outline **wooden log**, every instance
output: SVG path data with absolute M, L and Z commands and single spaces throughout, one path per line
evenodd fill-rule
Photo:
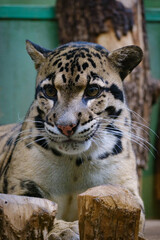
M 18 196 L 12 195 L 0 194 L 0 240 L 39 240 L 46 239 L 48 234 L 52 230 L 57 207 L 57 205 L 49 200 L 36 198 Z
M 123 188 L 114 186 L 106 185 L 108 186 L 101 186 L 92 188 L 83 193 L 78 196 L 79 220 L 80 240 L 92 240 L 115 239 L 132 240 L 145 239 L 142 237 L 138 238 L 139 229 L 140 213 L 140 209 L 133 196 L 129 191 Z

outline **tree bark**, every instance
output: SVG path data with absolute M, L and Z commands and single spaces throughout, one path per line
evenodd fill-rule
M 151 107 L 160 94 L 160 82 L 157 81 L 151 78 L 150 74 L 147 41 L 145 26 L 143 0 L 132 0 L 128 1 L 124 0 L 99 0 L 95 1 L 91 0 L 86 1 L 84 0 L 57 0 L 57 16 L 59 24 L 59 36 L 61 44 L 72 41 L 90 41 L 98 43 L 105 47 L 110 51 L 128 45 L 137 45 L 141 47 L 144 53 L 144 57 L 142 62 L 126 79 L 124 84 L 128 105 L 131 110 L 133 129 L 133 145 L 137 159 L 138 174 L 141 175 L 141 169 L 146 167 L 148 157 L 149 139 L 149 131 L 148 127 L 150 122 Z
M 80 240 L 88 240 L 117 239 L 124 239 L 136 240 L 141 238 L 138 238 L 139 229 L 140 213 L 140 209 L 138 205 L 134 199 L 132 194 L 127 190 L 120 187 L 112 186 L 101 186 L 92 188 L 83 193 L 78 196 L 79 220 Z M 143 237 L 140 239 L 144 239 Z
M 159 108 L 159 118 L 158 127 L 158 131 L 157 136 L 158 134 L 156 145 L 157 152 L 156 153 L 156 161 L 157 159 L 155 167 L 156 171 L 155 186 L 156 196 L 156 200 L 158 200 L 160 204 L 160 106 Z
M 12 195 L 0 194 L 0 240 L 21 240 L 19 239 L 27 240 L 39 240 L 46 239 L 47 235 L 52 229 L 57 207 L 56 204 L 48 200 L 36 198 L 25 197 Z

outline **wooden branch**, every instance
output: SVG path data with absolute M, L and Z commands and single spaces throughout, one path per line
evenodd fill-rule
M 26 240 L 45 239 L 53 227 L 53 224 L 56 212 L 57 206 L 56 204 L 48 200 L 44 199 L 35 198 L 18 196 L 12 195 L 0 194 L 0 239 L 11 240 L 17 240 L 21 239 Z
M 122 36 L 127 34 L 131 30 L 133 26 L 133 13 L 131 9 L 125 8 L 121 2 L 114 0 L 104 0 L 99 1 L 87 0 L 89 1 L 83 0 L 58 0 L 56 5 L 56 9 L 59 27 L 59 39 L 61 44 L 63 44 L 72 41 L 95 41 L 96 37 L 101 33 L 108 32 L 110 31 L 110 25 L 112 25 L 116 39 L 119 40 Z M 107 25 L 103 24 L 107 22 Z
M 160 80 L 153 78 L 151 78 L 150 81 L 150 87 L 152 91 L 152 105 L 155 104 L 160 96 Z
M 101 186 L 92 188 L 83 193 L 78 196 L 79 219 L 80 239 L 83 240 L 90 240 L 97 239 L 95 240 L 110 239 L 128 239 L 132 240 L 143 239 L 142 237 L 138 238 L 139 227 L 140 215 L 140 209 L 138 205 L 135 201 L 132 194 L 127 190 L 120 187 L 111 186 Z

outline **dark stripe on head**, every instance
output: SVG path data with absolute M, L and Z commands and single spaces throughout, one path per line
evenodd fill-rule
M 66 79 L 65 75 L 63 74 L 62 73 L 62 78 L 64 83 L 66 83 L 67 80 Z
M 77 69 L 80 73 L 81 70 L 81 67 L 78 61 L 77 60 L 76 67 L 77 65 Z
M 57 59 L 53 64 L 52 66 L 54 66 L 62 59 Z
M 113 83 L 109 89 L 112 94 L 113 94 L 114 98 L 119 100 L 123 102 L 124 102 L 124 98 L 122 90 L 121 90 L 114 84 Z
M 99 53 L 96 53 L 92 52 L 93 55 L 98 58 L 101 59 L 101 57 Z
M 95 73 L 91 71 L 90 73 L 92 78 L 94 79 L 99 78 L 100 78 L 97 73 Z
M 55 79 L 55 72 L 52 73 L 47 76 L 47 79 L 52 80 L 53 83 Z
M 88 58 L 88 60 L 91 64 L 93 67 L 94 68 L 96 68 L 96 65 L 92 58 Z

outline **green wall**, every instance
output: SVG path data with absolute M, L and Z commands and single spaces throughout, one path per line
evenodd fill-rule
M 0 5 L 0 12 L 1 16 L 0 23 L 0 89 L 0 124 L 6 124 L 21 121 L 24 117 L 34 97 L 34 91 L 36 72 L 34 69 L 34 65 L 27 53 L 25 49 L 25 40 L 28 39 L 48 49 L 52 49 L 58 46 L 58 28 L 57 23 L 55 19 L 55 14 L 54 7 L 43 7 L 39 8 L 32 6 L 33 7 L 23 6 L 6 6 Z M 24 12 L 24 16 L 22 20 L 18 17 Z
M 156 201 L 155 194 L 155 160 L 156 162 L 155 155 L 156 153 L 152 150 L 153 154 L 149 153 L 149 161 L 147 169 L 144 171 L 143 176 L 143 197 L 145 205 L 145 209 L 147 218 L 160 218 L 160 202 Z M 160 20 L 155 22 L 156 21 L 150 21 L 150 18 L 148 14 L 147 28 L 148 36 L 149 50 L 150 62 L 152 78 L 153 77 L 157 79 L 160 79 L 160 26 Z M 151 118 L 151 127 L 156 133 L 157 129 L 157 128 L 159 113 L 160 100 L 159 99 L 158 103 L 153 106 Z M 152 145 L 153 144 L 154 146 L 157 139 L 157 138 L 155 134 L 151 132 L 150 136 Z M 157 11 L 157 16 L 159 13 L 159 19 L 160 17 L 160 11 Z
M 0 5 L 4 4 L 3 5 L 9 4 L 12 5 L 12 4 L 15 5 L 19 4 L 23 5 L 21 4 L 34 5 L 44 5 L 51 6 L 55 6 L 56 0 L 0 0 Z

